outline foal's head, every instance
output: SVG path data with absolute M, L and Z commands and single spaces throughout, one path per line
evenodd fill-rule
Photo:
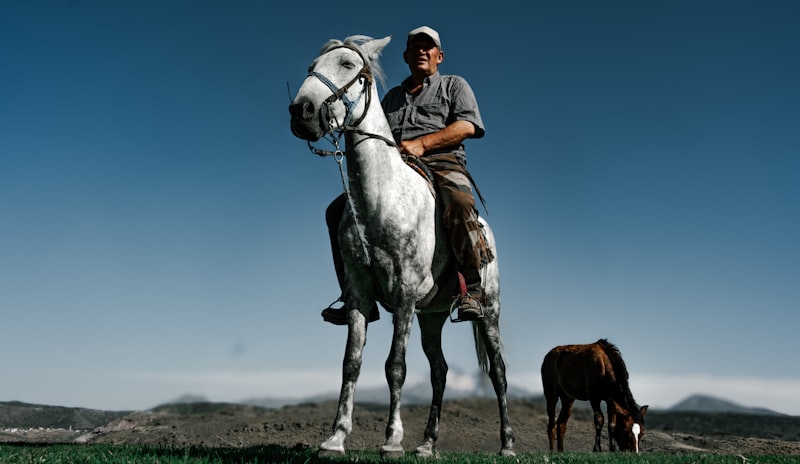
M 643 406 L 637 410 L 629 411 L 618 404 L 614 404 L 615 408 L 616 424 L 614 430 L 614 439 L 621 451 L 632 451 L 638 453 L 641 448 L 641 442 L 644 435 L 644 416 L 649 406 Z

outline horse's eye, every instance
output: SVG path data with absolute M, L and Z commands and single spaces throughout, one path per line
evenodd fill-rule
M 341 64 L 343 67 L 349 70 L 350 69 L 354 69 L 356 65 L 351 61 L 342 61 Z

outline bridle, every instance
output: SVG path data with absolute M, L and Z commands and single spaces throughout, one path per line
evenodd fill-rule
M 359 72 L 347 83 L 341 87 L 337 87 L 333 81 L 324 75 L 315 71 L 310 71 L 306 77 L 316 77 L 331 90 L 332 94 L 323 101 L 319 109 L 319 120 L 323 133 L 330 136 L 330 140 L 336 149 L 335 151 L 322 150 L 314 147 L 308 142 L 309 149 L 314 153 L 320 156 L 330 156 L 341 157 L 345 153 L 339 149 L 339 141 L 345 133 L 352 132 L 370 138 L 380 139 L 390 146 L 396 146 L 395 142 L 378 134 L 368 133 L 357 128 L 365 118 L 371 103 L 372 94 L 371 89 L 374 79 L 367 60 L 360 49 L 350 45 L 344 44 L 332 48 L 326 52 L 329 52 L 342 47 L 356 52 L 362 60 L 363 65 Z M 327 115 L 331 112 L 330 106 L 340 100 L 345 106 L 345 117 L 342 125 L 335 119 L 336 127 L 330 124 Z M 346 94 L 355 83 L 364 81 L 362 89 L 355 101 Z M 352 122 L 354 111 L 364 95 L 367 95 L 363 113 L 356 121 Z

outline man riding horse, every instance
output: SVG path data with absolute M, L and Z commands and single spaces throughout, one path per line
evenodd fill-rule
M 444 225 L 453 251 L 462 288 L 457 298 L 458 321 L 474 320 L 483 317 L 481 266 L 492 259 L 491 253 L 485 244 L 478 218 L 471 177 L 466 168 L 466 154 L 463 143 L 466 138 L 482 138 L 485 132 L 474 93 L 466 80 L 459 76 L 439 74 L 438 67 L 445 57 L 438 31 L 426 26 L 421 26 L 409 32 L 403 57 L 411 73 L 401 84 L 391 89 L 381 101 L 399 150 L 405 156 L 419 158 L 432 173 L 442 207 Z M 344 266 L 339 245 L 338 228 L 347 203 L 343 193 L 331 203 L 326 211 L 326 220 L 329 231 L 335 269 L 340 286 L 344 292 L 343 278 Z M 332 324 L 343 325 L 347 323 L 347 309 L 343 306 L 336 308 L 331 305 L 322 311 L 323 318 Z M 369 321 L 375 321 L 380 316 L 376 305 L 371 311 Z M 340 297 L 335 303 L 344 300 Z

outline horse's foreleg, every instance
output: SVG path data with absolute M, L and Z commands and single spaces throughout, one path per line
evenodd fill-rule
M 596 435 L 595 438 L 595 443 L 593 449 L 594 452 L 601 452 L 601 438 L 602 430 L 604 422 L 604 417 L 600 405 L 600 401 L 590 400 L 591 406 L 594 412 L 594 423 Z
M 429 416 L 422 443 L 416 448 L 417 457 L 432 457 L 439 432 L 439 423 L 448 367 L 442 351 L 441 334 L 444 323 L 447 318 L 447 313 L 435 313 L 431 314 L 421 314 L 417 317 L 420 325 L 422 346 L 430 366 L 430 377 L 433 393 Z
M 333 427 L 333 433 L 320 447 L 320 454 L 342 455 L 345 451 L 344 442 L 352 430 L 352 417 L 355 387 L 360 373 L 363 349 L 366 339 L 367 320 L 363 314 L 354 310 L 348 314 L 348 334 L 343 365 L 342 383 L 336 418 Z
M 476 345 L 481 341 L 489 361 L 488 374 L 492 382 L 495 393 L 497 397 L 500 417 L 501 455 L 506 456 L 515 456 L 513 449 L 515 438 L 511 426 L 508 412 L 506 368 L 503 357 L 501 338 L 499 332 L 498 310 L 487 311 L 487 316 L 482 320 L 473 323 L 474 336 L 476 337 Z
M 389 419 L 386 430 L 386 440 L 381 449 L 381 457 L 401 457 L 404 453 L 401 442 L 403 438 L 403 429 L 400 411 L 402 388 L 406 378 L 406 352 L 413 314 L 413 308 L 400 308 L 395 311 L 393 318 L 394 332 L 390 352 L 385 365 L 385 372 L 390 392 L 390 406 Z

